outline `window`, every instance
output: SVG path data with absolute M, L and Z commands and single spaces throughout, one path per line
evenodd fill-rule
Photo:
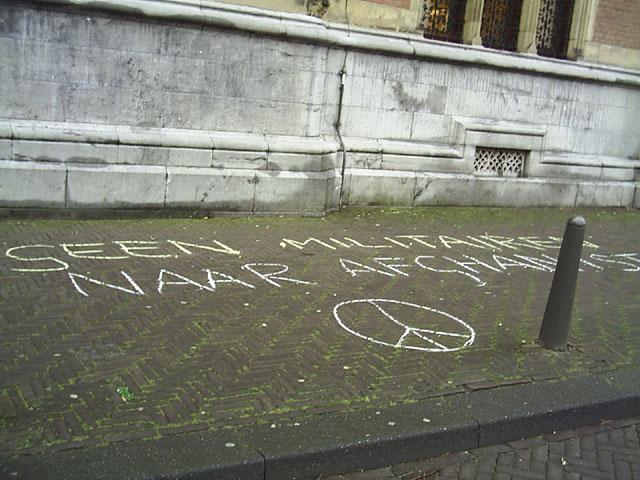
M 428 0 L 425 2 L 424 25 L 424 34 L 425 38 L 461 43 L 464 23 L 466 0 Z
M 569 46 L 575 50 L 575 45 L 571 47 L 569 36 L 572 26 L 574 4 L 575 0 L 424 0 L 424 37 L 432 39 L 483 46 L 492 49 L 533 53 L 543 56 L 567 59 Z M 576 22 L 578 26 L 586 22 L 578 15 Z
M 570 27 L 573 10 L 573 0 L 541 0 L 536 33 L 536 44 L 538 55 L 559 58 L 566 58 Z
M 483 47 L 512 51 L 516 51 L 522 5 L 522 0 L 485 0 L 482 13 L 481 34 Z

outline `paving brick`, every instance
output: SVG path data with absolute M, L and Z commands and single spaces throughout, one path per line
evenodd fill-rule
M 462 454 L 447 454 L 419 462 L 396 465 L 389 467 L 395 474 L 401 475 L 402 479 L 445 478 L 467 478 L 560 479 L 619 479 L 636 478 L 640 470 L 640 442 L 636 441 L 634 449 L 615 447 L 609 443 L 610 436 L 622 434 L 640 424 L 640 418 L 633 417 L 611 422 L 605 426 L 597 425 L 558 432 L 556 436 L 563 440 L 544 440 L 543 436 L 522 440 L 520 447 L 514 451 L 509 451 L 513 446 L 500 445 L 467 451 Z M 594 449 L 602 456 L 606 457 L 610 460 L 602 464 L 584 458 L 584 452 L 592 453 Z M 607 427 L 608 435 L 601 435 L 601 442 L 594 442 L 595 436 L 589 432 Z M 559 454 L 547 455 L 549 450 L 557 452 L 571 452 L 571 457 Z M 536 446 L 529 448 L 525 445 L 527 441 Z M 630 458 L 632 449 L 635 453 L 635 459 Z M 587 445 L 587 449 L 583 450 L 581 445 Z M 631 421 L 636 423 L 630 426 Z
M 635 345 L 639 333 L 633 301 L 638 279 L 618 265 L 600 262 L 604 269 L 581 272 L 572 342 L 582 348 L 555 356 L 533 345 L 551 274 L 512 266 L 502 273 L 486 269 L 483 288 L 464 275 L 419 269 L 413 260 L 420 255 L 466 261 L 465 254 L 489 263 L 495 254 L 507 257 L 526 249 L 493 251 L 461 244 L 433 248 L 415 239 L 439 243 L 439 235 L 468 240 L 484 235 L 536 237 L 559 236 L 567 216 L 579 211 L 451 209 L 421 210 L 353 210 L 319 219 L 301 218 L 123 219 L 104 221 L 2 219 L 0 229 L 1 254 L 15 246 L 44 245 L 15 251 L 19 258 L 0 256 L 0 354 L 3 385 L 0 408 L 10 428 L 0 431 L 0 452 L 30 452 L 56 445 L 74 444 L 77 434 L 96 444 L 204 428 L 215 430 L 268 421 L 278 423 L 318 414 L 416 401 L 432 396 L 446 402 L 448 392 L 469 392 L 458 380 L 497 379 L 493 388 L 505 388 L 505 382 L 531 381 L 531 371 L 540 371 L 542 364 L 550 375 L 587 374 L 587 360 L 605 359 L 612 369 L 636 362 Z M 457 315 L 476 329 L 476 343 L 458 352 L 419 352 L 371 343 L 340 328 L 332 312 L 339 302 L 368 297 L 400 299 Z M 623 446 L 617 461 L 630 463 L 637 435 L 634 423 L 626 423 L 623 435 L 607 433 L 615 430 L 615 423 L 583 431 L 579 443 L 563 444 L 577 435 L 561 432 L 554 436 L 538 437 L 422 464 L 413 470 L 458 476 L 462 470 L 446 462 L 464 464 L 464 474 L 487 473 L 498 464 L 520 472 L 516 457 L 529 464 L 533 476 L 554 468 L 563 456 L 579 459 L 581 469 L 595 464 L 600 472 L 613 472 L 612 452 Z M 589 212 L 589 238 L 606 254 L 636 251 L 640 235 L 637 211 Z M 378 262 L 410 264 L 399 268 L 409 274 L 390 276 L 370 271 L 352 276 L 340 265 L 341 258 L 389 272 L 375 260 L 382 258 L 403 258 Z M 261 265 L 265 272 L 276 272 L 285 265 L 276 286 L 241 266 L 247 264 Z M 53 258 L 67 263 L 70 270 L 25 273 L 15 269 L 58 267 Z M 228 275 L 209 290 L 206 269 Z M 161 269 L 180 275 L 169 278 L 161 294 L 157 290 Z M 125 383 L 136 396 L 125 403 L 115 389 Z M 372 312 L 348 310 L 357 323 Z M 116 260 L 83 258 L 82 250 L 85 256 L 127 256 Z M 61 243 L 74 244 L 75 258 L 64 251 Z M 139 296 L 123 272 L 145 293 Z M 128 242 L 129 254 L 113 242 Z M 79 274 L 76 289 L 68 273 Z M 301 243 L 310 238 L 320 239 L 322 243 Z M 220 244 L 241 252 L 229 254 Z M 393 469 L 396 476 L 412 472 Z M 283 239 L 297 240 L 300 249 Z
M 467 462 L 462 464 L 459 471 L 458 478 L 461 480 L 472 480 L 476 478 L 476 474 L 477 468 L 476 464 L 471 462 Z

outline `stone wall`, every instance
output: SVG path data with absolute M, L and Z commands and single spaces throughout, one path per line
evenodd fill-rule
M 640 165 L 640 73 L 484 50 L 480 47 L 442 44 L 406 34 L 385 33 L 328 23 L 308 16 L 265 12 L 235 6 L 184 1 L 176 2 L 107 0 L 87 2 L 58 0 L 54 2 L 0 2 L 0 124 L 0 206 L 63 208 L 177 208 L 195 211 L 286 212 L 317 214 L 346 205 L 596 205 L 629 206 L 639 202 L 635 172 Z M 518 151 L 525 160 L 517 177 L 473 168 L 477 148 Z

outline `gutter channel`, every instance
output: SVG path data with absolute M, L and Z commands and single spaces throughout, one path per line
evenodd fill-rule
M 334 125 L 339 142 L 342 154 L 342 158 L 339 200 L 338 201 L 338 211 L 342 210 L 344 190 L 344 184 L 346 164 L 346 150 L 341 132 L 342 109 L 346 72 L 346 64 L 348 53 L 345 49 L 345 53 L 342 67 L 339 73 L 340 75 L 340 81 L 338 105 L 337 118 Z

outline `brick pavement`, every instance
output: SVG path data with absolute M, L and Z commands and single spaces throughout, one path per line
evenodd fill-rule
M 0 334 L 1 386 L 0 401 L 0 456 L 109 444 L 132 439 L 152 439 L 190 431 L 209 430 L 306 418 L 318 414 L 405 403 L 458 392 L 542 381 L 637 364 L 640 309 L 637 297 L 640 225 L 637 211 L 581 210 L 589 222 L 569 350 L 564 355 L 543 350 L 535 342 L 564 223 L 574 211 L 549 209 L 434 209 L 351 210 L 323 218 L 244 218 L 97 220 L 3 220 L 0 224 Z
M 431 459 L 389 466 L 374 470 L 324 477 L 324 480 L 477 480 L 546 480 L 635 479 L 640 478 L 640 417 L 632 417 L 624 419 L 604 422 L 599 424 L 530 438 L 514 442 L 439 456 Z

